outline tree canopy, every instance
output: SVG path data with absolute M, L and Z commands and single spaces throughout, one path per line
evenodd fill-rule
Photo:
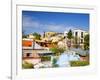
M 34 36 L 36 37 L 34 38 L 40 40 L 41 36 L 39 33 L 34 32 L 33 35 Z
M 87 34 L 86 36 L 85 34 L 84 41 L 84 49 L 87 50 L 89 49 L 89 34 Z
M 70 29 L 68 33 L 67 34 L 67 38 L 69 39 L 73 38 L 72 30 Z

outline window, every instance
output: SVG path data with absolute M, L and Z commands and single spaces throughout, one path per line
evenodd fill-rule
M 78 32 L 75 32 L 75 36 L 78 36 Z
M 26 57 L 30 57 L 31 55 L 31 53 L 28 53 L 27 52 Z
M 81 38 L 83 38 L 83 32 L 81 32 Z
M 81 43 L 83 43 L 83 39 L 81 39 Z

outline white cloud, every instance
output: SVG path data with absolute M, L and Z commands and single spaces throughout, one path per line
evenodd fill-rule
M 23 27 L 26 28 L 24 27 L 29 27 L 32 28 L 30 27 L 37 28 L 38 28 L 40 24 L 36 21 L 31 18 L 32 17 L 24 16 L 23 19 Z
M 23 16 L 23 28 L 30 28 L 34 29 L 32 28 L 38 29 L 42 29 L 46 31 L 64 31 L 64 27 L 66 26 L 62 25 L 54 24 L 55 23 L 51 24 L 53 23 L 47 24 L 46 23 L 44 24 L 39 22 L 32 18 L 28 16 Z
M 23 29 L 27 28 L 25 29 L 28 30 L 29 30 L 29 27 L 31 29 L 41 31 L 39 30 L 48 31 L 55 31 L 60 32 L 69 31 L 71 28 L 71 30 L 76 29 L 78 29 L 73 26 L 69 26 L 64 24 L 62 24 L 48 23 L 49 24 L 45 23 L 46 24 L 40 23 L 38 20 L 37 22 L 35 18 L 34 20 L 32 16 L 32 18 L 29 16 L 23 16 Z
M 47 30 L 54 31 L 60 31 L 60 32 L 64 31 L 65 26 L 63 25 L 54 25 L 50 24 L 52 25 L 49 24 L 47 27 Z

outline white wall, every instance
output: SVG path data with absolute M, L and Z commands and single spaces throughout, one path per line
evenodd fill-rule
M 10 75 L 10 68 L 11 66 L 10 67 L 11 63 L 10 64 L 11 55 L 10 57 L 11 51 L 11 10 L 10 12 L 11 8 L 11 1 L 9 0 L 1 0 L 0 3 L 0 29 L 1 27 L 0 32 L 0 80 L 8 80 L 8 78 Z M 98 0 L 31 0 L 34 1 L 34 2 L 36 1 L 40 3 L 43 2 L 44 4 L 49 3 L 56 4 L 60 3 L 64 4 L 63 3 L 67 5 L 67 4 L 71 4 L 86 5 L 92 5 L 96 6 L 98 10 L 97 11 L 97 18 L 98 26 L 99 27 L 95 26 L 96 27 L 98 32 L 96 33 L 99 33 L 95 35 L 98 37 L 97 43 L 99 44 L 95 46 L 99 47 L 98 48 L 99 50 L 100 44 L 99 46 L 100 42 L 100 35 L 99 37 L 100 31 L 100 1 Z M 67 79 L 66 77 L 62 77 L 62 76 L 58 78 L 58 76 L 57 78 L 56 76 L 54 80 L 65 80 L 69 80 L 67 76 Z M 98 79 L 97 76 L 87 76 L 90 77 L 90 80 L 93 79 L 91 80 L 96 80 Z M 98 58 L 98 64 L 99 62 L 98 68 L 99 66 L 98 72 L 99 70 L 99 76 L 100 74 L 100 58 Z M 77 77 L 81 80 L 83 78 L 85 79 L 83 80 L 87 80 L 87 77 L 83 77 L 79 76 Z M 77 78 L 73 77 L 70 79 L 75 80 L 75 79 L 77 80 Z M 48 80 L 52 80 L 54 79 L 49 78 Z M 100 54 L 98 54 L 98 57 L 100 57 Z M 20 0 L 18 1 L 22 1 L 24 0 Z M 30 0 L 26 0 L 29 1 L 30 1 Z M 42 79 L 45 80 L 47 79 Z M 95 54 L 97 54 L 96 52 Z M 41 78 L 40 80 L 42 80 Z

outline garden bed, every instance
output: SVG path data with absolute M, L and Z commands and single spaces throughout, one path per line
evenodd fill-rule
M 72 67 L 83 66 L 89 65 L 89 62 L 87 61 L 71 61 L 70 63 Z

